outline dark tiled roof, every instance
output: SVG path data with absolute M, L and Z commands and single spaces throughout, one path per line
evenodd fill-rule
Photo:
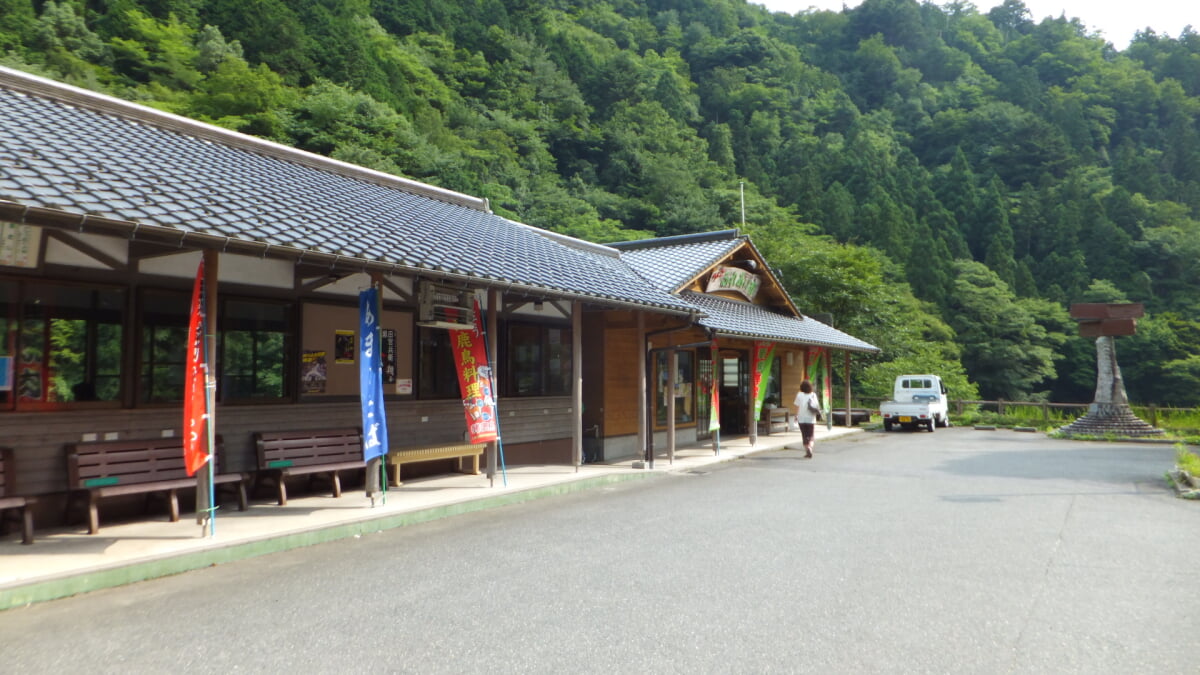
M 876 347 L 809 317 L 798 318 L 775 313 L 761 306 L 711 295 L 685 291 L 680 296 L 708 315 L 697 322 L 701 325 L 714 330 L 719 334 L 766 340 L 823 346 L 852 351 L 873 352 L 880 351 Z
M 30 76 L 0 68 L 0 199 L 26 207 L 37 207 L 178 231 L 214 236 L 395 267 L 401 270 L 500 285 L 522 291 L 618 305 L 635 304 L 684 314 L 692 307 L 644 281 L 626 265 L 603 260 L 604 256 L 587 255 L 484 210 L 483 200 L 346 165 L 305 153 L 37 78 L 31 91 Z M 61 92 L 72 104 L 57 102 L 41 92 Z
M 696 277 L 737 249 L 746 241 L 745 237 L 738 236 L 736 230 L 726 230 L 721 232 L 620 243 L 610 245 L 622 251 L 622 258 L 636 271 L 656 286 L 676 294 Z

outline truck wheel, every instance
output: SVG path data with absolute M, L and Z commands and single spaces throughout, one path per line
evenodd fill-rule
M 892 422 L 889 420 L 885 419 L 883 423 L 884 428 L 885 432 L 890 432 L 892 429 Z
M 936 425 L 936 419 L 931 417 L 928 421 L 926 425 L 927 428 L 930 433 L 934 432 Z

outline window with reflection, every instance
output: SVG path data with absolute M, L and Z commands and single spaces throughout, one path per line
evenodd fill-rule
M 14 385 L 16 361 L 16 350 L 19 322 L 17 318 L 17 286 L 15 282 L 0 280 L 0 410 L 11 409 L 14 399 Z
M 417 378 L 418 396 L 423 399 L 461 398 L 459 382 L 450 337 L 450 331 L 443 329 L 420 327 L 419 332 L 419 358 Z
M 191 295 L 181 292 L 147 290 L 142 293 L 141 308 L 141 331 L 138 400 L 144 403 L 178 402 L 183 400 L 184 378 L 187 349 L 187 334 L 190 315 Z
M 572 362 L 572 333 L 570 328 L 537 323 L 508 322 L 505 327 L 502 348 L 505 353 L 505 368 L 500 374 L 499 380 L 503 394 L 511 396 L 552 396 L 567 395 L 571 393 Z
M 677 351 L 677 367 L 674 372 L 675 400 L 675 420 L 677 424 L 695 422 L 695 405 L 696 401 L 695 382 L 694 351 Z M 665 351 L 656 351 L 655 356 L 655 379 L 656 397 L 655 418 L 657 426 L 667 426 L 668 400 L 669 354 Z
M 283 399 L 289 392 L 286 366 L 291 333 L 290 307 L 287 303 L 226 298 L 222 304 L 222 311 L 217 325 L 220 338 L 220 395 L 222 401 Z
M 52 404 L 106 401 L 120 401 L 125 295 L 124 290 L 38 282 L 23 284 L 13 366 L 12 390 L 18 408 Z

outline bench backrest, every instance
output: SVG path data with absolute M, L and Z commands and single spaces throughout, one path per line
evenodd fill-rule
M 12 452 L 12 448 L 0 447 L 0 498 L 10 496 L 12 481 L 8 473 L 13 465 Z
M 163 438 L 84 442 L 68 445 L 67 458 L 70 487 L 76 489 L 145 483 L 188 478 L 183 456 L 183 440 L 180 436 Z
M 260 469 L 275 469 L 293 466 L 304 466 L 359 461 L 363 460 L 361 432 L 358 428 L 340 428 L 336 429 L 302 430 L 278 432 L 259 432 L 255 434 Z

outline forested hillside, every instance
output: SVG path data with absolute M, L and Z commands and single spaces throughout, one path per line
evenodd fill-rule
M 884 348 L 879 360 L 859 370 L 869 393 L 883 394 L 895 372 L 940 372 L 962 397 L 1089 401 L 1094 387 L 1094 345 L 1077 335 L 1065 307 L 1078 301 L 1141 301 L 1148 306 L 1136 336 L 1117 341 L 1127 386 L 1136 403 L 1200 404 L 1200 34 L 1142 34 L 1122 53 L 1067 18 L 1035 20 L 1018 0 L 982 13 L 967 1 L 939 5 L 908 0 L 867 0 L 855 10 L 787 16 L 729 0 L 0 0 L 0 63 L 363 165 L 489 198 L 494 211 L 533 225 L 600 242 L 741 227 L 740 183 L 745 189 L 745 229 L 775 265 L 803 312 L 832 314 L 836 326 Z

